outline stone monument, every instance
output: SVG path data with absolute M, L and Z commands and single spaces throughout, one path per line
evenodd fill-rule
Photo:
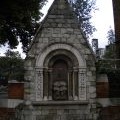
M 21 114 L 20 116 L 21 120 L 96 120 L 97 115 L 96 112 L 96 79 L 95 58 L 93 52 L 81 29 L 76 16 L 73 11 L 67 0 L 55 0 L 52 5 L 46 17 L 42 22 L 35 36 L 33 41 L 30 46 L 26 59 L 25 66 L 26 71 L 25 76 L 24 104 L 24 108 L 21 110 Z

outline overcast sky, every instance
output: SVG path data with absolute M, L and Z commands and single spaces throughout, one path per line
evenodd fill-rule
M 99 8 L 99 10 L 98 10 L 94 13 L 92 14 L 93 16 L 91 20 L 93 24 L 97 30 L 95 33 L 94 31 L 93 38 L 97 38 L 99 41 L 99 47 L 106 47 L 104 46 L 108 44 L 108 41 L 106 37 L 107 37 L 107 33 L 110 28 L 111 27 L 114 31 L 114 24 L 113 15 L 112 0 L 96 0 L 96 4 L 97 8 Z
M 107 46 L 108 41 L 106 37 L 107 37 L 107 33 L 110 27 L 113 29 L 114 29 L 113 11 L 112 8 L 112 0 L 96 0 L 96 7 L 99 9 L 94 12 L 92 12 L 92 16 L 93 16 L 91 20 L 92 24 L 94 25 L 97 30 L 98 31 L 94 32 L 93 37 L 92 35 L 91 40 L 93 38 L 95 38 L 99 40 L 99 47 L 104 48 L 105 46 L 106 44 Z M 47 4 L 42 10 L 43 13 L 46 14 L 48 9 L 49 9 L 50 5 L 52 4 L 53 0 L 48 0 L 48 3 Z M 0 51 L 0 55 L 3 55 L 4 51 L 5 53 L 5 48 L 1 48 Z M 22 47 L 20 46 L 19 45 L 18 50 L 21 52 L 20 48 Z M 90 44 L 91 42 L 91 41 L 90 39 Z M 24 55 L 23 56 L 24 58 Z

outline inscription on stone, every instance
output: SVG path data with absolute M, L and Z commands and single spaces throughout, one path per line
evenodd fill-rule
M 79 100 L 86 100 L 86 70 L 84 69 L 79 69 Z
M 36 80 L 36 99 L 37 101 L 41 101 L 43 98 L 43 70 L 41 69 L 37 69 Z

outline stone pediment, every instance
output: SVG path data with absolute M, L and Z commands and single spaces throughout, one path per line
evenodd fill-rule
M 65 43 L 75 45 L 76 43 L 77 47 L 79 44 L 79 48 L 87 50 L 84 52 L 88 52 L 92 54 L 94 58 L 94 55 L 89 43 L 84 35 L 82 30 L 80 29 L 80 25 L 78 22 L 77 17 L 74 12 L 72 8 L 68 2 L 67 0 L 55 0 L 49 10 L 46 16 L 43 21 L 42 21 L 38 30 L 30 47 L 28 54 L 39 54 L 36 52 L 41 52 L 45 46 L 49 46 L 50 44 L 59 43 Z M 81 51 L 83 51 L 82 49 Z

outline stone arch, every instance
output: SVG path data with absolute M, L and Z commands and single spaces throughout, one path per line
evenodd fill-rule
M 38 100 L 54 100 L 52 99 L 56 97 L 52 97 L 52 87 L 54 83 L 53 74 L 53 67 L 55 62 L 58 61 L 60 62 L 57 64 L 61 64 L 61 60 L 65 62 L 69 70 L 67 71 L 68 75 L 67 79 L 68 79 L 67 85 L 68 87 L 68 96 L 70 96 L 65 98 L 69 98 L 66 100 L 77 100 L 83 98 L 81 99 L 86 99 L 86 88 L 85 79 L 86 63 L 84 58 L 80 52 L 74 46 L 67 44 L 63 44 L 57 43 L 59 44 L 54 44 L 49 46 L 44 49 L 42 53 L 40 53 L 36 61 L 36 74 L 37 72 L 36 76 L 37 88 L 39 88 L 36 92 L 36 101 L 38 96 Z M 85 93 L 80 94 L 81 91 Z M 67 99 L 62 98 L 65 100 Z M 81 81 L 82 79 L 82 83 Z M 84 91 L 83 89 L 84 87 Z M 62 100 L 61 98 L 60 100 Z M 62 81 L 63 83 L 63 80 Z M 74 82 L 75 81 L 77 82 Z M 40 92 L 41 91 L 43 92 Z M 81 95 L 83 96 L 80 96 Z
M 46 47 L 41 53 L 41 55 L 40 53 L 36 61 L 36 67 L 43 67 L 44 65 L 44 61 L 48 54 L 51 53 L 51 52 L 57 50 L 55 51 L 62 49 L 60 50 L 65 50 L 70 52 L 77 58 L 78 62 L 79 65 L 77 66 L 84 68 L 86 68 L 86 62 L 83 56 L 80 52 L 81 51 L 79 51 L 73 46 L 68 44 L 56 43 L 58 44 L 53 44 L 49 46 Z
M 70 66 L 73 64 L 72 68 L 73 67 L 78 67 L 79 65 L 78 61 L 75 55 L 69 51 L 64 49 L 59 49 L 55 50 L 49 53 L 46 57 L 44 61 L 43 66 L 46 67 L 50 65 L 48 65 L 51 59 L 52 63 L 53 62 L 57 59 L 63 59 L 69 63 L 69 67 Z
M 72 89 L 76 88 L 74 84 L 74 88 L 72 84 L 75 80 L 72 79 L 73 78 L 74 70 L 75 66 L 77 68 L 79 64 L 77 59 L 75 55 L 70 52 L 66 50 L 60 49 L 59 50 L 55 50 L 49 53 L 45 59 L 44 62 L 43 67 L 44 69 L 43 74 L 44 72 L 43 83 L 43 88 L 46 88 L 42 91 L 44 92 L 44 97 L 45 95 L 47 99 L 52 100 L 72 100 L 74 95 Z M 77 97 L 78 95 L 77 88 L 76 91 Z M 78 84 L 75 85 L 78 89 Z M 79 82 L 77 82 L 79 80 L 76 80 L 76 81 L 77 84 Z

